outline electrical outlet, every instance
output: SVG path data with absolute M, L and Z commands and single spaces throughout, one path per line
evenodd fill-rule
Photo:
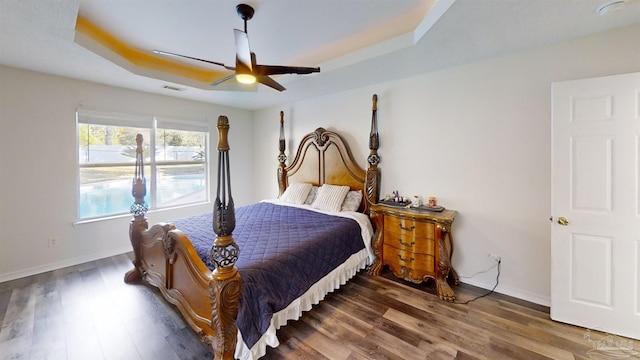
M 55 247 L 59 246 L 59 238 L 55 237 L 50 237 L 48 240 L 48 245 L 51 249 L 51 247 Z
M 501 262 L 501 256 L 499 255 L 494 254 L 490 253 L 489 252 L 488 257 L 492 258 L 495 262 Z

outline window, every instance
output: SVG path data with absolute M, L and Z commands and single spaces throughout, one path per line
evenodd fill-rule
M 184 121 L 93 112 L 81 109 L 77 113 L 78 185 L 78 219 L 82 220 L 128 213 L 134 200 L 131 193 L 137 143 L 135 139 L 137 134 L 142 134 L 144 138 L 143 142 L 145 166 L 144 172 L 147 188 L 145 200 L 150 210 L 204 202 L 209 201 L 208 138 L 209 130 L 207 124 Z

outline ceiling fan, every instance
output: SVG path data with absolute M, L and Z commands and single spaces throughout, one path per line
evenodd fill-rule
M 234 28 L 236 51 L 236 62 L 235 67 L 226 65 L 222 63 L 154 49 L 154 53 L 163 55 L 174 56 L 204 62 L 221 66 L 229 70 L 235 71 L 235 74 L 224 77 L 211 84 L 215 86 L 234 77 L 239 82 L 245 84 L 251 84 L 258 82 L 280 91 L 286 90 L 283 86 L 271 78 L 270 75 L 291 74 L 307 74 L 321 71 L 319 67 L 304 67 L 272 65 L 265 65 L 257 64 L 255 53 L 251 52 L 249 45 L 249 41 L 247 31 L 247 21 L 251 19 L 254 14 L 254 10 L 250 5 L 244 4 L 240 4 L 235 7 L 238 15 L 244 22 L 244 31 Z

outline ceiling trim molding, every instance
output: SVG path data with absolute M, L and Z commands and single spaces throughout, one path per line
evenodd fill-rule
M 437 0 L 435 4 L 430 8 L 427 14 L 413 32 L 414 38 L 414 44 L 418 42 L 444 14 L 453 4 L 457 0 Z
M 320 67 L 326 72 L 358 63 L 366 60 L 384 55 L 416 45 L 422 38 L 436 23 L 453 4 L 457 0 L 436 0 L 418 26 L 412 31 L 352 52 L 326 61 L 320 64 Z
M 219 90 L 210 84 L 233 73 L 229 71 L 208 70 L 173 61 L 138 49 L 124 42 L 85 18 L 78 16 L 76 21 L 74 41 L 79 45 L 135 74 L 153 78 L 175 82 L 208 90 Z

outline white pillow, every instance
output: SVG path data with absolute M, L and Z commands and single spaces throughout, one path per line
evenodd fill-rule
M 293 183 L 295 184 L 290 184 L 280 198 L 283 201 L 288 203 L 300 205 L 304 203 L 308 195 L 311 190 L 312 186 L 310 183 Z
M 312 186 L 312 188 L 307 197 L 304 203 L 304 204 L 311 205 L 315 199 L 317 194 L 318 186 Z
M 312 202 L 312 207 L 322 210 L 336 212 L 340 211 L 345 198 L 350 189 L 349 186 L 343 186 L 324 184 L 318 189 L 316 199 Z
M 362 201 L 362 192 L 359 190 L 355 191 L 349 191 L 346 196 L 341 208 L 341 211 L 350 211 L 354 212 L 358 210 Z

